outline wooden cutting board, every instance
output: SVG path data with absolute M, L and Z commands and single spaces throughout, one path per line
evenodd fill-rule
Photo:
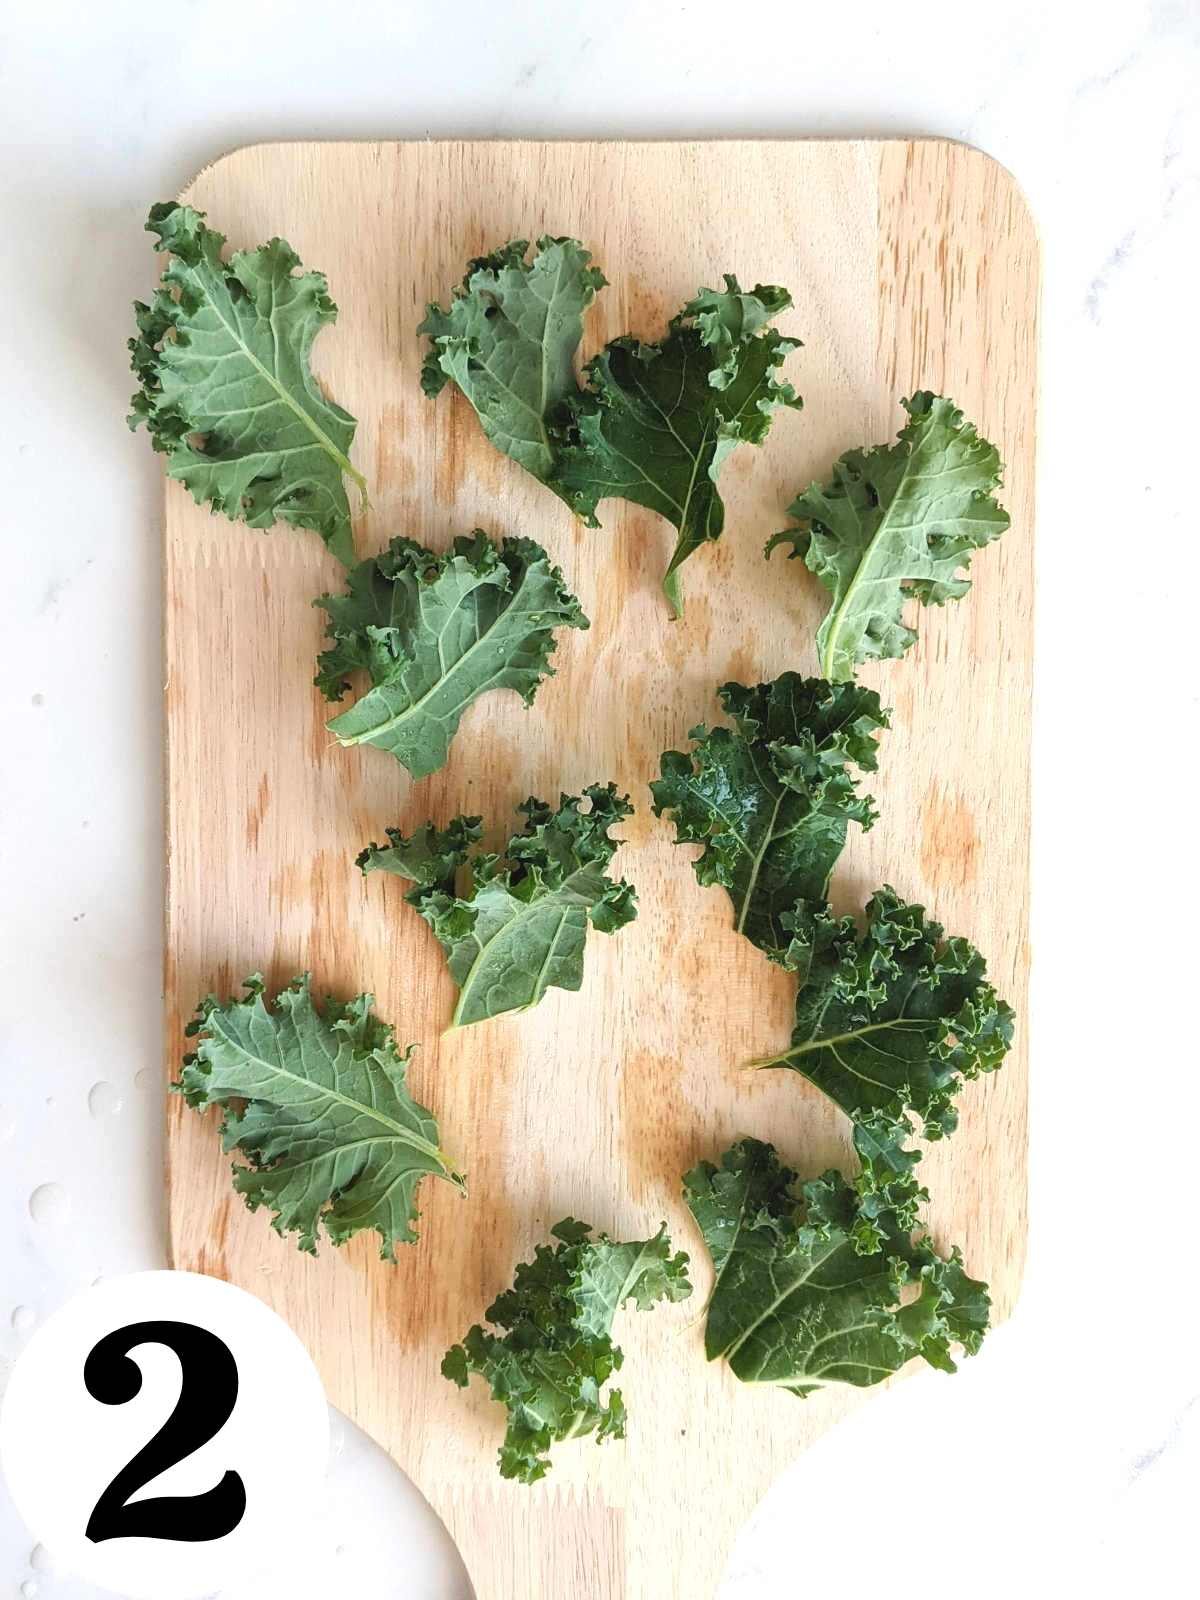
M 699 1600 L 714 1594 L 733 1535 L 780 1469 L 863 1398 L 754 1392 L 702 1358 L 708 1258 L 679 1197 L 681 1173 L 743 1132 L 773 1141 L 805 1175 L 850 1162 L 846 1121 L 795 1075 L 744 1070 L 788 1037 L 793 984 L 733 931 L 725 893 L 696 885 L 690 858 L 647 804 L 660 753 L 716 713 L 715 685 L 811 670 L 823 592 L 798 564 L 761 557 L 791 498 L 848 447 L 890 439 L 903 420 L 897 401 L 920 386 L 951 394 L 1003 452 L 1012 531 L 974 559 L 968 599 L 920 614 L 920 643 L 906 658 L 862 671 L 895 711 L 872 788 L 882 816 L 870 835 L 854 831 L 834 881 L 842 909 L 887 881 L 979 946 L 1022 1023 L 1004 1071 L 964 1093 L 961 1132 L 924 1163 L 936 1239 L 962 1242 L 969 1271 L 990 1281 L 998 1320 L 1012 1310 L 1025 1254 L 1027 877 L 1038 248 L 1027 206 L 1007 173 L 979 152 L 949 142 L 902 141 L 288 144 L 244 149 L 206 168 L 185 195 L 241 248 L 280 234 L 328 277 L 341 317 L 315 346 L 318 376 L 360 422 L 353 453 L 373 492 L 356 534 L 364 555 L 401 532 L 439 549 L 475 525 L 544 542 L 593 620 L 590 632 L 562 634 L 553 678 L 527 712 L 513 695 L 491 694 L 469 709 L 445 770 L 416 785 L 382 752 L 337 747 L 311 679 L 323 627 L 311 599 L 340 582 L 316 535 L 254 532 L 213 517 L 168 483 L 165 521 L 169 852 L 166 989 L 168 1070 L 177 1071 L 183 1024 L 204 991 L 232 992 L 257 967 L 276 985 L 309 968 L 319 991 L 371 990 L 402 1041 L 419 1041 L 411 1082 L 470 1178 L 469 1199 L 431 1180 L 422 1188 L 421 1242 L 387 1267 L 368 1238 L 309 1260 L 234 1199 L 215 1124 L 170 1101 L 167 1163 L 173 1264 L 234 1280 L 272 1304 L 309 1345 L 332 1400 L 410 1472 L 457 1539 L 481 1600 Z M 589 316 L 584 355 L 621 331 L 659 338 L 670 313 L 724 271 L 791 289 L 796 305 L 779 324 L 805 341 L 785 371 L 807 400 L 803 413 L 779 412 L 765 449 L 738 449 L 722 474 L 728 531 L 685 566 L 686 620 L 672 624 L 658 588 L 674 532 L 647 511 L 608 501 L 601 532 L 577 527 L 564 505 L 488 446 L 465 402 L 421 395 L 418 326 L 426 300 L 445 299 L 468 259 L 514 236 L 577 235 L 611 279 Z M 615 865 L 638 886 L 640 918 L 615 937 L 590 936 L 582 992 L 551 991 L 534 1012 L 440 1037 L 454 1001 L 443 957 L 396 880 L 360 878 L 353 858 L 385 829 L 475 811 L 506 838 L 517 802 L 614 778 L 639 806 Z M 678 1306 L 619 1318 L 628 1441 L 556 1449 L 550 1480 L 532 1489 L 501 1482 L 494 1465 L 504 1417 L 477 1380 L 465 1394 L 439 1376 L 438 1364 L 555 1221 L 570 1213 L 627 1238 L 667 1223 L 693 1259 L 696 1297 Z

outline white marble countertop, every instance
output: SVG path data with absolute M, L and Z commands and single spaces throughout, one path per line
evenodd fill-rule
M 356 3 L 177 0 L 174 5 L 44 3 L 10 11 L 2 29 L 5 367 L 0 444 L 9 583 L 1 683 L 10 745 L 2 791 L 4 1008 L 0 1037 L 0 1380 L 38 1320 L 94 1278 L 161 1263 L 159 469 L 142 439 L 124 433 L 128 304 L 153 281 L 143 213 L 221 151 L 267 138 L 456 135 L 942 134 L 973 142 L 1011 167 L 1029 195 L 1046 247 L 1036 750 L 1031 1261 L 1018 1314 L 951 1383 L 929 1373 L 883 1395 L 805 1456 L 767 1499 L 733 1555 L 722 1600 L 807 1591 L 854 1572 L 899 1599 L 949 1588 L 977 1599 L 1027 1588 L 1095 1596 L 1193 1594 L 1200 1455 L 1200 1355 L 1191 1137 L 1198 1123 L 1196 1052 L 1186 1021 L 1194 943 L 1197 538 L 1193 482 L 1200 183 L 1200 11 L 1194 1 L 931 6 L 672 3 Z M 326 1508 L 328 1559 L 280 1582 L 279 1598 L 330 1592 L 450 1600 L 465 1588 L 399 1473 L 345 1428 Z M 79 1600 L 93 1591 L 50 1569 L 0 1488 L 0 1595 Z

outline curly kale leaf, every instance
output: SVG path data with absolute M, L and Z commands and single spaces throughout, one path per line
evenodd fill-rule
M 299 1248 L 314 1254 L 321 1226 L 337 1246 L 367 1228 L 379 1233 L 382 1259 L 394 1261 L 394 1244 L 415 1242 L 415 1193 L 427 1173 L 466 1189 L 462 1178 L 439 1147 L 435 1117 L 411 1098 L 405 1082 L 410 1049 L 398 1052 L 391 1027 L 373 1014 L 373 997 L 364 994 L 345 1004 L 326 999 L 323 1010 L 314 1005 L 307 974 L 298 978 L 268 1006 L 261 975 L 246 979 L 244 998 L 221 1001 L 210 995 L 202 1001 L 186 1032 L 199 1040 L 194 1053 L 186 1056 L 177 1089 L 195 1110 L 223 1107 L 223 1148 L 245 1155 L 250 1165 L 234 1167 L 234 1187 L 252 1211 L 268 1205 L 277 1233 L 297 1233 Z
M 997 449 L 981 437 L 951 400 L 923 391 L 902 402 L 910 417 L 894 445 L 852 450 L 837 460 L 830 485 L 812 485 L 788 509 L 808 526 L 779 532 L 767 545 L 768 556 L 779 543 L 789 544 L 832 595 L 831 607 L 817 635 L 822 674 L 833 682 L 851 679 L 860 661 L 901 656 L 917 637 L 900 619 L 907 599 L 938 605 L 966 594 L 970 582 L 956 574 L 969 565 L 970 553 L 1004 533 L 1011 519 L 992 494 L 1001 483 L 1002 465 Z
M 986 1286 L 967 1277 L 956 1249 L 948 1259 L 938 1256 L 925 1236 L 913 1236 L 910 1216 L 876 1205 L 865 1218 L 863 1194 L 835 1170 L 802 1185 L 769 1144 L 746 1138 L 731 1146 L 718 1166 L 704 1161 L 684 1177 L 684 1196 L 712 1256 L 716 1279 L 707 1310 L 705 1346 L 709 1360 L 724 1358 L 742 1382 L 782 1387 L 803 1398 L 834 1383 L 865 1387 L 884 1380 L 917 1355 L 939 1370 L 954 1372 L 953 1345 L 975 1354 L 988 1325 L 990 1304 Z
M 130 427 L 146 423 L 155 449 L 165 454 L 167 475 L 182 481 L 197 501 L 257 529 L 278 521 L 317 531 L 331 551 L 348 567 L 354 560 L 351 518 L 344 479 L 350 477 L 366 499 L 366 482 L 348 460 L 356 420 L 323 394 L 310 369 L 311 348 L 318 332 L 338 315 L 322 273 L 295 273 L 301 262 L 287 242 L 277 239 L 222 261 L 223 238 L 192 208 L 169 202 L 152 207 L 146 229 L 158 235 L 156 249 L 170 256 L 150 305 L 135 302 L 138 335 L 129 341 L 132 367 L 141 386 L 131 403 Z
M 470 262 L 461 286 L 455 289 L 448 308 L 431 303 L 417 332 L 428 335 L 432 345 L 422 368 L 422 386 L 427 396 L 436 397 L 449 379 L 453 380 L 474 408 L 491 443 L 545 484 L 552 480 L 555 461 L 550 422 L 563 402 L 576 391 L 575 356 L 582 337 L 582 316 L 606 281 L 600 270 L 589 265 L 591 255 L 575 239 L 541 237 L 533 261 L 526 263 L 527 240 L 514 240 L 491 255 Z
M 723 462 L 740 442 L 762 444 L 777 408 L 803 404 L 791 386 L 776 377 L 780 365 L 798 343 L 767 326 L 792 301 L 785 289 L 760 285 L 747 294 L 729 274 L 724 292 L 704 288 L 672 321 L 666 338 L 652 345 L 627 336 L 613 341 L 587 365 L 588 388 L 566 399 L 553 485 L 589 526 L 598 526 L 594 511 L 601 500 L 616 495 L 659 513 L 677 529 L 678 539 L 662 583 L 676 617 L 683 614 L 679 567 L 701 544 L 721 537 L 725 508 L 716 487 Z
M 443 767 L 464 710 L 480 695 L 492 689 L 513 689 L 530 705 L 543 678 L 554 675 L 550 663 L 556 627 L 588 628 L 588 620 L 542 547 L 528 539 L 506 539 L 498 547 L 477 529 L 469 538 L 457 538 L 451 551 L 439 558 L 410 539 L 394 538 L 386 551 L 352 569 L 346 595 L 326 595 L 314 602 L 328 612 L 332 645 L 319 657 L 316 683 L 329 700 L 340 700 L 350 686 L 347 676 L 365 671 L 372 687 L 327 725 L 343 746 L 370 744 L 388 751 L 417 779 Z
M 725 511 L 716 486 L 722 463 L 739 442 L 762 443 L 777 407 L 802 405 L 792 388 L 775 376 L 787 354 L 799 345 L 768 326 L 791 302 L 786 290 L 762 285 L 747 293 L 727 274 L 723 291 L 703 289 L 672 321 L 666 338 L 653 345 L 626 336 L 613 341 L 587 367 L 587 387 L 579 387 L 574 368 L 585 312 L 605 280 L 577 240 L 543 237 L 531 262 L 521 239 L 471 264 L 447 308 L 432 304 L 420 329 L 432 342 L 421 373 L 424 392 L 434 397 L 452 379 L 472 404 L 491 443 L 564 499 L 592 527 L 598 502 L 613 495 L 629 499 L 667 517 L 679 536 L 663 585 L 677 615 L 683 610 L 677 570 L 694 548 L 721 535 Z
M 964 1081 L 1000 1067 L 1013 1039 L 1014 1012 L 986 980 L 985 960 L 974 946 L 961 936 L 945 939 L 942 927 L 885 886 L 868 902 L 866 927 L 860 934 L 853 917 L 834 918 L 826 907 L 804 908 L 792 919 L 806 977 L 797 995 L 795 1027 L 789 1049 L 757 1065 L 788 1068 L 808 1078 L 857 1123 L 874 1122 L 904 1135 L 909 1131 L 906 1112 L 920 1116 L 925 1136 L 933 1140 L 952 1133 L 958 1124 L 954 1100 Z
M 612 784 L 585 789 L 590 809 L 581 811 L 582 797 L 562 795 L 557 810 L 532 797 L 517 809 L 528 818 L 524 830 L 511 839 L 503 856 L 471 851 L 480 836 L 480 818 L 458 817 L 443 831 L 425 823 L 411 838 L 389 828 L 389 846 L 370 845 L 357 859 L 364 874 L 379 869 L 412 880 L 417 886 L 405 896 L 430 925 L 447 955 L 450 972 L 460 990 L 452 1025 L 466 1025 L 537 1004 L 550 986 L 574 991 L 581 986 L 587 926 L 611 934 L 636 917 L 636 893 L 631 883 L 610 879 L 605 871 L 619 845 L 608 832 L 633 810 Z M 463 867 L 469 868 L 469 889 L 461 896 L 456 893 L 456 877 Z
M 602 1233 L 593 1239 L 589 1225 L 568 1218 L 550 1230 L 559 1244 L 538 1246 L 533 1261 L 518 1265 L 513 1288 L 501 1294 L 486 1313 L 487 1320 L 504 1331 L 500 1335 L 476 1324 L 443 1358 L 442 1374 L 463 1388 L 474 1373 L 486 1378 L 494 1398 L 506 1407 L 509 1419 L 499 1461 L 501 1476 L 533 1484 L 550 1470 L 549 1452 L 553 1444 L 593 1433 L 598 1440 L 624 1436 L 625 1414 L 620 1391 L 601 1392 L 609 1377 L 622 1365 L 622 1352 L 610 1338 L 615 1313 L 631 1299 L 640 1310 L 687 1298 L 692 1292 L 685 1253 L 673 1255 L 664 1225 L 651 1240 L 617 1244 Z
M 651 784 L 655 814 L 671 813 L 678 843 L 702 843 L 705 847 L 693 867 L 701 885 L 723 885 L 733 902 L 734 926 L 772 959 L 788 965 L 794 936 L 783 919 L 799 899 L 823 901 L 851 819 L 867 830 L 876 818 L 870 798 L 857 795 L 849 767 L 872 771 L 876 768 L 875 734 L 889 723 L 876 693 L 853 685 L 836 685 L 788 672 L 772 682 L 751 687 L 728 682 L 717 691 L 734 727 L 692 729 L 692 752 L 667 751 L 661 758 L 661 778 Z
M 915 1176 L 922 1155 L 906 1143 L 912 1133 L 911 1124 L 904 1118 L 894 1121 L 884 1116 L 873 1114 L 853 1126 L 853 1145 L 861 1167 L 854 1184 L 858 1195 L 858 1212 L 852 1229 L 859 1252 L 870 1253 L 883 1242 L 889 1216 L 898 1226 L 911 1230 L 918 1226 L 920 1205 L 930 1197 Z

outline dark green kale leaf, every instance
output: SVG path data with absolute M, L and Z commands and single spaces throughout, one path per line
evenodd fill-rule
M 709 1360 L 724 1358 L 742 1382 L 782 1387 L 803 1398 L 834 1383 L 866 1387 L 888 1378 L 916 1355 L 940 1370 L 953 1372 L 952 1344 L 975 1354 L 987 1329 L 990 1305 L 986 1286 L 966 1276 L 958 1251 L 940 1258 L 926 1237 L 913 1235 L 911 1213 L 887 1208 L 866 1182 L 866 1196 L 835 1170 L 802 1185 L 770 1145 L 744 1138 L 726 1152 L 719 1167 L 704 1161 L 684 1177 L 684 1196 L 712 1256 L 716 1279 L 707 1310 L 705 1346 Z
M 717 690 L 733 728 L 697 726 L 689 735 L 696 743 L 691 752 L 667 751 L 661 758 L 661 779 L 651 783 L 655 814 L 671 813 L 678 843 L 703 843 L 705 848 L 693 865 L 699 883 L 723 885 L 733 904 L 735 928 L 775 961 L 789 964 L 794 936 L 784 919 L 799 899 L 823 901 L 851 819 L 867 830 L 876 818 L 870 798 L 857 795 L 849 767 L 876 770 L 875 734 L 889 723 L 874 691 L 788 673 L 770 683 L 749 687 L 729 682 Z
M 921 1154 L 907 1144 L 913 1128 L 906 1118 L 892 1120 L 884 1116 L 871 1115 L 853 1126 L 853 1145 L 861 1166 L 854 1184 L 858 1197 L 858 1213 L 852 1230 L 860 1253 L 871 1253 L 883 1241 L 885 1214 L 898 1226 L 911 1230 L 918 1226 L 920 1205 L 930 1197 L 915 1177 Z
M 907 599 L 938 605 L 967 593 L 969 581 L 956 575 L 969 565 L 971 552 L 999 536 L 1009 525 L 1009 516 L 993 497 L 1003 470 L 997 449 L 981 437 L 950 400 L 923 391 L 902 402 L 910 417 L 894 445 L 848 451 L 835 464 L 831 484 L 810 486 L 788 509 L 807 526 L 783 531 L 767 542 L 767 555 L 779 544 L 789 544 L 832 595 L 831 607 L 817 635 L 822 674 L 832 682 L 850 680 L 861 661 L 902 656 L 917 636 L 900 618 Z
M 426 822 L 410 839 L 394 828 L 387 830 L 389 846 L 370 845 L 357 859 L 364 874 L 378 869 L 412 880 L 417 886 L 405 896 L 430 925 L 446 953 L 451 974 L 460 990 L 452 1025 L 460 1026 L 536 1005 L 550 986 L 576 991 L 582 983 L 584 949 L 589 922 L 598 931 L 612 933 L 636 917 L 636 893 L 631 883 L 610 879 L 605 872 L 620 842 L 609 837 L 609 829 L 633 812 L 612 784 L 586 788 L 590 810 L 581 811 L 582 797 L 562 795 L 557 810 L 532 797 L 517 809 L 528 818 L 524 831 L 511 838 L 503 856 L 471 851 L 481 834 L 480 818 L 458 817 L 443 831 Z M 468 868 L 469 887 L 459 896 L 455 879 L 462 868 Z
M 590 1225 L 567 1219 L 550 1230 L 558 1245 L 536 1247 L 534 1261 L 518 1265 L 513 1288 L 501 1294 L 486 1312 L 487 1321 L 504 1331 L 499 1335 L 477 1324 L 443 1358 L 442 1374 L 463 1388 L 474 1373 L 486 1378 L 494 1398 L 506 1407 L 509 1419 L 499 1461 L 501 1476 L 531 1484 L 547 1474 L 551 1445 L 593 1433 L 598 1440 L 624 1436 L 625 1412 L 620 1391 L 601 1392 L 608 1379 L 622 1365 L 623 1355 L 610 1336 L 615 1313 L 631 1299 L 642 1310 L 687 1298 L 692 1292 L 685 1253 L 673 1255 L 664 1225 L 652 1239 L 618 1244 L 602 1233 L 592 1239 Z
M 800 957 L 795 964 L 807 975 L 797 995 L 795 1027 L 789 1049 L 756 1065 L 788 1068 L 808 1078 L 856 1122 L 892 1128 L 902 1140 L 908 1133 L 907 1111 L 921 1118 L 925 1137 L 933 1140 L 952 1133 L 958 1124 L 954 1100 L 964 1081 L 1000 1067 L 1013 1039 L 1014 1013 L 986 980 L 985 959 L 964 937 L 945 938 L 942 927 L 885 885 L 868 902 L 866 928 L 860 933 L 852 917 L 835 918 L 824 905 L 799 909 L 792 922 Z
M 541 681 L 554 673 L 549 663 L 556 627 L 588 628 L 588 620 L 544 550 L 530 539 L 505 539 L 499 547 L 477 529 L 469 538 L 457 538 L 451 551 L 439 557 L 407 538 L 394 538 L 385 552 L 352 569 L 346 595 L 325 595 L 315 602 L 327 611 L 333 644 L 319 657 L 316 683 L 329 700 L 340 700 L 349 687 L 348 675 L 367 672 L 372 685 L 350 708 L 327 724 L 342 745 L 372 744 L 390 753 L 418 779 L 442 767 L 464 711 L 479 695 L 493 689 L 513 689 L 530 705 Z
M 223 238 L 192 208 L 168 202 L 152 207 L 146 229 L 159 235 L 155 248 L 170 257 L 150 306 L 135 302 L 138 335 L 129 341 L 133 369 L 141 386 L 131 403 L 130 427 L 146 423 L 155 449 L 165 454 L 167 475 L 183 481 L 197 501 L 257 529 L 282 521 L 318 532 L 331 551 L 348 567 L 355 560 L 345 477 L 353 480 L 366 502 L 366 482 L 347 457 L 357 427 L 352 416 L 323 395 L 309 365 L 314 337 L 338 315 L 321 272 L 295 273 L 300 261 L 289 245 L 280 238 L 222 261 Z
M 299 1248 L 315 1255 L 321 1225 L 336 1246 L 369 1227 L 379 1233 L 381 1258 L 393 1262 L 395 1242 L 414 1243 L 415 1193 L 423 1176 L 437 1175 L 465 1191 L 465 1182 L 439 1147 L 434 1115 L 413 1100 L 404 1081 L 412 1047 L 400 1053 L 392 1029 L 373 1013 L 373 998 L 365 993 L 345 1004 L 327 998 L 323 1010 L 314 1005 L 307 973 L 267 1004 L 260 974 L 246 979 L 244 998 L 224 1001 L 208 995 L 186 1032 L 199 1040 L 194 1053 L 186 1056 L 177 1089 L 195 1110 L 223 1107 L 223 1148 L 245 1155 L 250 1165 L 234 1167 L 234 1187 L 252 1211 L 267 1204 L 279 1234 L 297 1233 Z
M 802 402 L 790 385 L 775 376 L 788 353 L 800 345 L 767 326 L 792 301 L 785 289 L 760 285 L 748 294 L 727 274 L 724 292 L 704 288 L 671 322 L 666 338 L 650 345 L 628 336 L 613 341 L 587 365 L 588 388 L 568 397 L 556 431 L 557 449 L 553 485 L 590 527 L 598 526 L 594 511 L 601 500 L 617 495 L 663 515 L 676 529 L 679 537 L 662 582 L 676 617 L 684 611 L 678 569 L 701 544 L 721 537 L 725 508 L 716 487 L 721 467 L 738 443 L 762 444 L 777 407 L 800 408 Z
M 473 406 L 491 443 L 545 484 L 552 481 L 556 456 L 549 425 L 564 401 L 576 392 L 575 356 L 582 337 L 582 316 L 606 281 L 600 270 L 589 265 L 591 255 L 575 239 L 540 237 L 533 261 L 526 264 L 527 240 L 514 240 L 493 254 L 470 262 L 461 286 L 454 291 L 448 309 L 431 303 L 418 330 L 432 341 L 421 375 L 424 393 L 435 398 L 452 379 Z

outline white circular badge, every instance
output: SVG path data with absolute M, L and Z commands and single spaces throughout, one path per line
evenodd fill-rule
M 301 1342 L 283 1321 L 257 1298 L 220 1280 L 192 1273 L 160 1271 L 103 1281 L 50 1316 L 30 1342 L 14 1367 L 0 1411 L 0 1463 L 14 1501 L 36 1539 L 52 1553 L 58 1566 L 135 1600 L 196 1600 L 256 1567 L 269 1574 L 272 1555 L 303 1529 L 326 1472 L 329 1443 L 328 1409 L 319 1376 Z

